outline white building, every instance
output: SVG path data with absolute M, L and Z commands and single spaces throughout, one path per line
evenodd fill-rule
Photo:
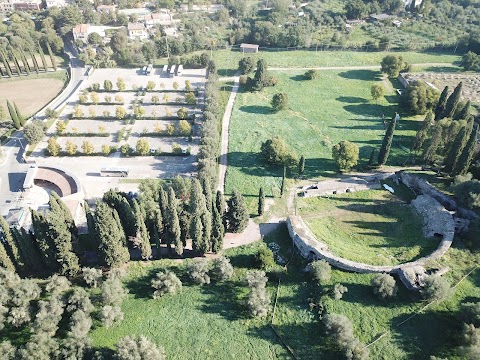
M 46 0 L 46 5 L 47 9 L 54 7 L 63 7 L 67 5 L 67 2 L 64 0 Z
M 128 36 L 132 39 L 146 39 L 148 38 L 148 34 L 145 27 L 144 23 L 128 23 L 127 29 L 128 31 Z
M 0 0 L 0 14 L 4 17 L 8 16 L 11 12 L 16 11 L 36 11 L 41 9 L 42 1 L 40 0 Z
M 169 13 L 163 12 L 159 12 L 161 13 L 156 13 L 148 14 L 144 16 L 145 25 L 148 27 L 151 27 L 156 25 L 159 24 L 163 26 L 168 26 L 172 24 L 173 22 L 173 16 Z

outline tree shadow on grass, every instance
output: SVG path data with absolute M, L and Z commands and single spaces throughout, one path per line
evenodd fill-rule
M 360 97 L 350 96 L 342 96 L 335 99 L 336 100 L 340 102 L 347 103 L 365 103 L 368 101 L 365 99 Z
M 304 76 L 306 75 L 301 74 L 299 75 L 291 76 L 290 79 L 294 81 L 304 81 L 309 80 Z
M 274 114 L 275 113 L 271 107 L 267 106 L 257 106 L 251 105 L 253 106 L 241 106 L 239 107 L 239 111 L 248 113 L 259 114 L 263 115 Z
M 381 79 L 381 74 L 380 72 L 376 70 L 363 69 L 359 69 L 357 70 L 350 70 L 343 72 L 339 73 L 339 76 L 344 78 L 347 79 L 362 80 L 371 81 L 380 81 Z
M 457 334 L 461 334 L 461 323 L 454 316 L 453 312 L 441 311 L 429 311 L 417 315 L 403 324 L 398 325 L 412 315 L 411 313 L 403 314 L 392 319 L 391 322 L 392 336 L 405 352 L 408 359 L 429 359 L 429 355 L 434 355 L 449 354 L 450 349 L 459 345 Z
M 364 116 L 378 117 L 381 119 L 384 115 L 386 119 L 390 119 L 393 115 L 395 110 L 392 106 L 388 105 L 383 105 L 367 103 L 363 103 L 356 105 L 345 105 L 343 108 L 347 111 L 353 114 Z

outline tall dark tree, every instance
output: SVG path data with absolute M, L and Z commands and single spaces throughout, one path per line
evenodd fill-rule
M 15 267 L 10 257 L 7 252 L 7 250 L 5 246 L 6 244 L 2 241 L 0 241 L 0 268 L 3 268 L 10 271 L 15 272 Z
M 38 75 L 39 72 L 39 67 L 37 59 L 34 52 L 33 52 L 31 48 L 29 50 L 30 56 L 32 60 L 34 67 L 35 70 Z
M 48 72 L 48 67 L 43 50 L 40 45 L 41 44 L 37 43 L 38 52 L 39 52 L 42 62 L 44 69 L 45 72 Z
M 135 199 L 134 202 L 135 223 L 136 233 L 135 238 L 141 252 L 142 259 L 146 260 L 150 259 L 152 253 L 148 231 L 145 222 L 144 218 L 137 201 Z
M 183 255 L 183 244 L 181 238 L 181 232 L 178 215 L 177 208 L 177 200 L 173 188 L 170 187 L 168 190 L 168 240 L 167 244 L 173 243 L 175 248 L 175 253 L 178 255 Z
M 441 119 L 445 111 L 445 109 L 448 97 L 449 87 L 445 86 L 440 96 L 434 111 L 435 115 L 435 120 L 437 120 Z
M 421 150 L 427 138 L 429 131 L 430 127 L 432 126 L 433 120 L 433 115 L 430 111 L 426 117 L 424 121 L 422 123 L 421 127 L 417 132 L 416 137 L 411 149 L 413 151 L 414 155 L 413 162 L 415 162 L 415 158 Z
M 31 75 L 30 74 L 31 69 L 25 54 L 22 48 L 19 48 L 20 53 L 23 65 L 24 65 L 24 68 L 27 74 L 27 75 Z
M 441 128 L 443 127 L 438 124 L 436 124 L 433 128 L 429 141 L 423 152 L 423 161 L 426 163 L 431 163 L 435 161 L 435 157 L 438 149 L 441 142 L 443 129 Z
M 235 233 L 240 233 L 247 227 L 249 219 L 249 215 L 248 210 L 243 197 L 238 190 L 234 189 L 231 197 L 227 202 L 228 209 L 225 216 L 227 222 L 228 230 Z
M 456 164 L 460 156 L 468 141 L 470 134 L 472 130 L 473 121 L 466 126 L 462 127 L 458 133 L 444 161 L 444 171 L 448 173 L 452 171 Z
M 11 118 L 14 125 L 16 129 L 20 129 L 21 127 L 20 121 L 15 110 L 15 109 L 9 101 L 7 99 L 7 107 Z
M 8 58 L 6 54 L 3 50 L 0 50 L 0 57 L 4 65 L 4 67 L 6 71 L 8 76 L 11 77 L 12 77 L 12 71 L 10 65 L 8 61 Z
M 12 235 L 11 229 L 5 219 L 0 215 L 0 242 L 1 247 L 5 249 L 7 255 L 11 261 L 10 261 L 14 267 L 13 271 L 16 269 L 21 271 L 24 265 L 22 257 L 15 240 Z M 3 263 L 5 268 L 10 269 L 8 262 L 0 259 L 0 263 Z M 0 258 L 4 259 L 3 258 L 3 254 L 0 254 Z
M 202 226 L 203 230 L 203 240 L 198 249 L 201 254 L 205 254 L 207 252 L 211 249 L 211 244 L 212 222 L 212 213 L 207 210 L 206 212 L 201 215 Z
M 258 216 L 259 216 L 263 215 L 265 206 L 265 196 L 263 188 L 264 187 L 260 187 L 259 191 L 258 202 Z
M 221 191 L 217 191 L 215 205 L 221 217 L 223 217 L 225 213 L 226 209 L 226 204 L 223 193 Z
M 26 120 L 24 116 L 23 117 L 17 106 L 15 102 L 14 101 L 14 106 L 15 112 L 19 121 L 20 124 L 23 128 L 24 124 L 25 126 Z
M 46 42 L 46 46 L 51 62 L 52 66 L 55 72 L 57 69 L 57 67 L 54 55 L 48 42 Z
M 43 262 L 50 271 L 58 271 L 58 264 L 56 260 L 55 253 L 55 245 L 53 241 L 50 237 L 48 233 L 48 223 L 46 217 L 33 209 L 31 212 L 32 217 L 33 233 L 35 240 L 42 256 Z
M 466 120 L 468 119 L 470 115 L 471 102 L 469 99 L 465 104 L 455 115 L 454 119 L 457 120 Z
M 161 211 L 157 210 L 155 213 L 156 219 L 154 227 L 154 234 L 153 232 L 155 246 L 156 248 L 156 254 L 157 258 L 160 258 L 161 252 L 161 244 L 164 237 L 164 222 Z
M 267 64 L 265 60 L 260 58 L 257 62 L 257 68 L 254 76 L 253 83 L 253 90 L 260 91 L 263 89 L 266 83 L 267 75 Z
M 298 172 L 299 170 L 299 175 L 303 175 L 304 174 L 305 166 L 305 157 L 302 155 L 300 158 Z
M 197 216 L 193 218 L 191 230 L 192 245 L 192 249 L 197 252 L 201 252 L 203 248 L 204 240 L 204 235 L 202 222 L 200 217 Z
M 94 219 L 95 221 L 95 232 L 98 237 L 101 263 L 111 267 L 116 267 L 126 263 L 129 259 L 129 253 L 123 242 L 124 237 L 124 233 L 115 218 L 114 213 L 116 210 L 112 209 L 102 201 L 97 201 Z
M 134 212 L 130 204 L 126 198 L 113 190 L 109 190 L 109 191 L 105 193 L 103 197 L 103 201 L 116 210 L 119 216 L 126 238 L 132 237 L 136 235 L 135 218 Z
M 286 167 L 284 164 L 283 173 L 281 184 L 281 186 L 280 193 L 281 191 L 281 195 L 282 197 L 285 189 L 286 177 Z
M 216 207 L 217 206 L 213 206 L 212 219 L 211 245 L 211 252 L 217 253 L 223 249 L 224 227 L 223 223 L 222 218 Z
M 379 153 L 378 158 L 378 163 L 380 166 L 385 164 L 387 161 L 390 151 L 391 146 L 392 144 L 395 127 L 396 125 L 397 113 L 395 113 L 392 118 L 392 119 L 388 125 Z
M 202 176 L 200 181 L 201 181 L 202 188 L 205 199 L 206 205 L 207 210 L 210 212 L 212 211 L 212 190 L 211 183 L 209 177 L 205 176 Z
M 19 230 L 12 226 L 11 232 L 15 242 L 18 246 L 24 266 L 24 270 L 31 272 L 39 272 L 45 268 L 44 264 L 42 260 L 42 256 L 38 249 L 35 245 L 35 240 L 32 234 L 26 232 L 23 228 Z
M 446 103 L 444 112 L 442 118 L 452 118 L 455 113 L 457 106 L 461 96 L 462 88 L 463 84 L 461 81 L 455 88 L 453 92 L 449 97 Z
M 14 49 L 10 49 L 10 53 L 15 65 L 16 70 L 18 75 L 20 76 L 22 72 L 21 71 L 20 63 L 19 62 L 18 58 L 16 54 L 13 50 Z
M 468 141 L 461 153 L 458 160 L 455 164 L 451 173 L 452 176 L 461 175 L 466 174 L 471 164 L 475 151 L 477 144 L 478 134 L 479 128 L 478 124 L 475 124 Z
M 368 167 L 373 168 L 376 166 L 375 158 L 376 150 L 377 149 L 373 148 L 370 154 L 369 160 L 368 163 Z

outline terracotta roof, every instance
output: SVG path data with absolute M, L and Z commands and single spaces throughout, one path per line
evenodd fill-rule
M 73 34 L 78 34 L 87 33 L 88 31 L 89 24 L 81 24 L 76 26 L 72 29 Z
M 128 23 L 128 30 L 144 30 L 145 28 L 144 24 L 142 23 Z

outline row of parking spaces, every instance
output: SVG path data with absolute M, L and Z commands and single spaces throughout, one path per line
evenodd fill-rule
M 105 133 L 114 134 L 127 126 L 124 120 L 113 120 L 109 121 L 103 120 L 94 120 L 83 119 L 79 120 L 69 120 L 65 133 Z M 176 130 L 178 127 L 179 121 L 171 120 L 135 120 L 134 124 L 128 125 L 132 133 L 157 132 L 165 132 L 169 126 L 173 126 Z
M 122 102 L 125 104 L 129 104 L 134 102 L 136 100 L 143 100 L 143 104 L 154 104 L 152 98 L 154 97 L 158 97 L 157 104 L 162 104 L 176 102 L 185 102 L 185 98 L 186 92 L 147 92 L 149 91 L 141 92 L 100 92 L 90 91 L 83 94 L 79 94 L 79 99 L 81 95 L 87 96 L 87 102 L 90 103 L 92 102 L 92 93 L 96 93 L 98 97 L 98 102 L 114 102 L 116 105 Z M 191 93 L 195 92 L 192 89 Z
M 153 137 L 137 135 L 131 135 L 128 139 L 126 143 L 134 149 L 139 139 L 145 139 L 148 143 L 151 149 L 167 153 L 172 152 L 172 145 L 177 144 L 183 149 L 191 147 L 193 156 L 198 153 L 198 144 L 191 142 L 190 143 L 186 137 Z M 63 150 L 66 150 L 66 143 L 71 142 L 77 146 L 77 151 L 81 153 L 82 152 L 82 145 L 86 140 L 93 146 L 94 152 L 102 152 L 102 146 L 107 145 L 111 147 L 118 147 L 123 144 L 118 143 L 115 136 L 109 136 L 107 137 L 60 137 L 56 140 Z
M 79 105 L 80 114 L 75 114 L 75 110 L 72 106 L 69 113 L 72 114 L 72 118 L 75 118 L 75 115 L 80 115 L 80 117 L 100 117 L 102 116 L 115 117 L 117 108 L 121 107 L 126 110 L 127 115 L 133 114 L 133 105 Z M 193 116 L 196 112 L 194 107 L 182 105 L 138 105 L 145 111 L 143 116 L 150 117 L 177 116 L 177 112 L 182 108 L 186 109 L 189 116 Z

